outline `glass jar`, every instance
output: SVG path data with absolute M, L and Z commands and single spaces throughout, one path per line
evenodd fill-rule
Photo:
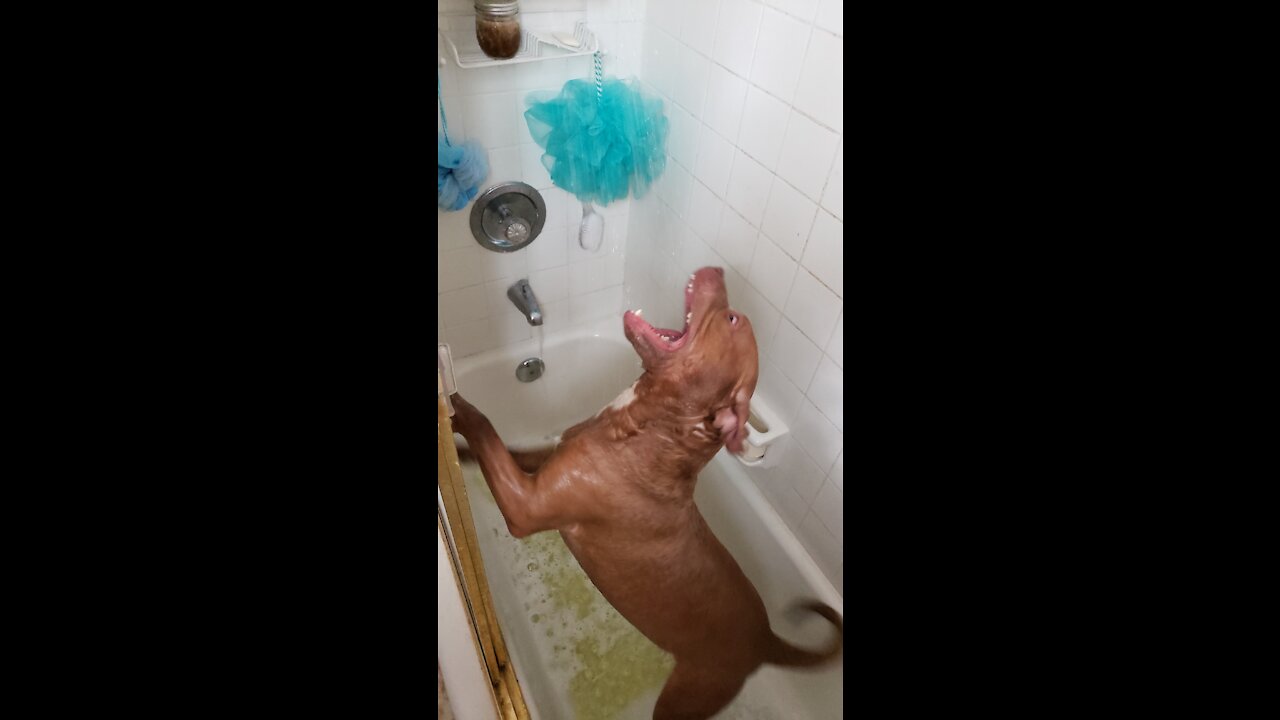
M 487 56 L 497 59 L 507 59 L 515 56 L 520 48 L 522 36 L 517 0 L 500 1 L 475 0 L 474 5 L 476 13 L 476 35 L 480 48 Z

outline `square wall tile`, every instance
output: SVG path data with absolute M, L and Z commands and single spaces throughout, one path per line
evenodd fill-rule
M 543 191 L 553 187 L 549 172 L 542 163 L 543 149 L 537 145 L 532 143 L 520 144 L 521 172 L 525 182 L 538 190 Z
M 828 480 L 843 492 L 844 451 L 842 450 L 828 475 Z
M 657 188 L 659 196 L 677 216 L 683 218 L 688 216 L 691 197 L 691 187 L 693 180 L 689 172 L 680 165 L 669 160 L 667 167 L 662 176 L 657 180 Z
M 807 505 L 811 504 L 823 485 L 826 471 L 820 467 L 803 451 L 789 453 L 784 464 L 779 465 L 778 471 L 781 476 L 785 477 Z
M 707 94 L 708 80 L 712 75 L 712 65 L 710 60 L 684 45 L 679 48 L 680 57 L 677 71 L 674 78 L 674 86 L 673 99 L 695 118 L 702 117 L 704 112 L 704 101 Z
M 726 192 L 734 154 L 733 146 L 709 127 L 704 125 L 700 136 L 699 149 L 694 175 L 719 197 L 724 198 Z
M 810 400 L 837 429 L 843 430 L 843 369 L 835 364 L 829 357 L 823 357 L 806 394 Z
M 679 35 L 684 11 L 685 3 L 680 0 L 647 0 L 646 9 L 646 20 L 655 24 L 664 31 L 674 36 Z
M 642 47 L 641 77 L 654 88 L 657 93 L 667 98 L 672 97 L 675 84 L 675 77 L 678 70 L 679 51 L 681 44 L 667 33 L 652 25 L 647 25 Z M 590 76 L 589 72 L 583 74 L 582 77 Z
M 687 170 L 692 171 L 696 160 L 698 135 L 702 127 L 691 114 L 677 104 L 668 107 L 669 128 L 667 146 L 672 158 Z
M 763 11 L 758 39 L 751 68 L 750 79 L 752 83 L 787 103 L 793 102 L 810 33 L 810 25 L 770 8 Z
M 489 149 L 488 154 L 490 173 L 484 184 L 486 186 L 500 182 L 514 181 L 523 182 L 523 176 L 521 160 L 521 151 L 519 146 L 511 146 L 503 148 Z
M 767 5 L 782 11 L 799 19 L 808 22 L 812 22 L 819 4 L 818 0 L 761 0 Z
M 490 280 L 508 277 L 526 277 L 528 270 L 528 254 L 522 251 L 507 253 L 492 252 L 476 246 L 480 254 L 480 265 L 483 280 Z
M 773 176 L 764 166 L 749 157 L 745 153 L 738 151 L 734 160 L 726 195 L 726 202 L 755 227 L 761 227 L 765 207 L 767 203 Z
M 691 188 L 691 194 L 688 221 L 689 228 L 700 238 L 707 243 L 713 243 L 719 227 L 721 212 L 724 206 L 724 202 L 700 181 L 693 181 Z
M 839 541 L 843 542 L 843 513 L 844 501 L 843 492 L 831 482 L 824 482 L 812 505 L 812 511 Z
M 440 308 L 439 314 L 446 327 L 451 328 L 486 317 L 490 315 L 483 285 L 474 285 L 469 287 L 443 293 L 439 295 Z
M 815 18 L 815 26 L 836 34 L 843 36 L 843 0 L 820 0 L 817 14 Z
M 738 273 L 743 274 L 749 269 L 754 250 L 757 231 L 748 222 L 732 209 L 726 208 L 721 217 L 721 221 L 714 248 L 719 255 L 725 259 Z
M 449 329 L 449 339 L 452 356 L 456 359 L 481 352 L 498 346 L 498 337 L 489 318 L 484 318 L 471 322 L 465 323 Z
M 780 177 L 774 177 L 761 228 L 764 233 L 795 261 L 800 259 L 812 226 L 816 212 L 816 204 Z
M 760 354 L 766 354 L 781 317 L 780 311 L 770 304 L 757 289 L 749 285 L 729 297 L 731 307 L 745 315 L 750 321 Z M 753 258 L 753 268 L 755 263 Z
M 807 398 L 802 404 L 792 428 L 797 441 L 824 472 L 828 471 L 843 448 L 843 433 L 830 422 Z
M 793 323 L 784 316 L 780 323 L 771 346 L 770 355 L 784 375 L 798 388 L 808 388 L 823 352 L 797 329 Z
M 724 262 L 709 244 L 695 235 L 685 237 L 678 260 L 679 269 L 682 274 L 690 274 L 703 267 L 712 266 L 722 266 Z
M 748 279 L 755 288 L 776 308 L 784 308 L 798 265 L 773 243 L 765 234 L 761 233 L 757 239 Z
M 822 206 L 832 213 L 836 218 L 843 219 L 843 143 L 842 141 L 821 200 Z
M 772 171 L 776 169 L 781 151 L 789 113 L 788 106 L 756 87 L 751 85 L 747 90 L 738 137 L 738 146 L 744 151 Z
M 492 324 L 494 336 L 495 347 L 501 346 L 530 339 L 532 335 L 532 327 L 528 323 L 527 319 L 513 307 L 510 313 L 495 315 L 489 318 Z
M 826 354 L 838 365 L 843 366 L 843 323 L 844 315 L 842 313 L 831 338 L 826 348 Z
M 843 39 L 819 30 L 812 33 L 796 90 L 794 106 L 838 133 L 843 133 Z
M 440 251 L 438 255 L 438 294 L 480 283 L 484 280 L 480 254 L 486 252 L 477 246 L 470 246 Z
M 719 65 L 714 65 L 711 70 L 706 90 L 706 97 L 703 121 L 724 138 L 730 139 L 738 137 L 738 132 L 742 117 L 747 88 L 747 82 Z
M 746 0 L 722 0 L 716 31 L 713 55 L 714 60 L 744 79 L 749 76 L 763 9 L 760 4 Z
M 830 338 L 843 307 L 841 299 L 806 270 L 801 268 L 797 273 L 786 305 L 782 312 L 807 336 L 819 347 L 825 347 Z
M 757 384 L 756 392 L 783 421 L 789 424 L 793 422 L 804 399 L 803 393 L 780 370 L 777 362 L 768 357 L 761 357 L 760 372 Z
M 569 279 L 567 266 L 561 266 L 531 272 L 528 280 L 540 304 L 544 304 L 568 298 Z
M 517 106 L 516 93 L 498 93 L 493 94 L 462 96 L 461 102 L 468 138 L 479 141 L 485 147 L 504 147 L 518 145 L 521 141 L 516 120 L 523 117 Z
M 565 225 L 561 224 L 556 226 L 546 225 L 535 240 L 519 252 L 527 253 L 528 268 L 530 272 L 561 266 L 567 264 L 567 230 Z
M 783 149 L 777 173 L 813 201 L 819 200 L 833 161 L 839 138 L 834 132 L 817 124 L 797 112 L 792 111 L 783 143 Z
M 443 250 L 470 247 L 475 241 L 470 228 L 470 213 L 475 200 L 456 211 L 446 211 L 438 208 L 438 223 L 437 227 L 438 249 Z
M 709 58 L 713 56 L 716 34 L 715 32 L 720 0 L 696 0 L 681 4 L 683 16 L 680 36 L 682 41 L 701 54 Z
M 802 258 L 802 265 L 838 295 L 843 297 L 843 224 L 824 210 L 818 213 Z

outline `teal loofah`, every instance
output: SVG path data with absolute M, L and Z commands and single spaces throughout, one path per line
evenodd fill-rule
M 531 98 L 525 115 L 532 137 L 544 150 L 542 160 L 554 184 L 574 194 L 580 201 L 604 204 L 626 197 L 629 192 L 641 197 L 665 169 L 668 126 L 661 100 L 644 95 L 636 81 L 603 80 L 597 56 L 595 83 L 588 80 L 570 80 L 557 96 L 546 100 Z
M 452 145 L 449 140 L 441 92 L 441 84 L 438 74 L 438 100 L 441 116 L 443 136 L 438 138 L 438 207 L 445 210 L 454 211 L 461 209 L 477 195 L 480 187 L 488 174 L 487 156 L 483 148 L 474 141 L 465 142 L 460 145 Z

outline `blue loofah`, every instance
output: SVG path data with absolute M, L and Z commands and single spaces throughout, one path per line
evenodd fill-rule
M 440 79 L 438 74 L 438 98 L 443 136 L 438 136 L 438 208 L 449 211 L 460 210 L 477 195 L 481 184 L 488 175 L 487 157 L 485 151 L 477 142 L 469 141 L 459 145 L 452 145 L 448 138 L 447 120 L 444 112 Z
M 438 137 L 438 208 L 450 211 L 460 210 L 477 195 L 481 184 L 489 174 L 485 151 L 477 142 L 470 141 L 458 146 L 451 145 L 443 138 Z
M 595 81 L 572 80 L 565 84 L 559 94 L 548 98 L 538 95 L 529 95 L 525 118 L 533 139 L 544 151 L 542 161 L 554 184 L 572 193 L 580 200 L 604 205 L 632 194 L 641 197 L 665 170 L 668 127 L 661 100 L 644 94 L 637 82 L 603 78 L 599 54 L 595 58 Z

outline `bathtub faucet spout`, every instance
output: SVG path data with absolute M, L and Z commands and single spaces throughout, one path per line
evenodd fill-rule
M 543 319 L 540 306 L 527 279 L 521 279 L 508 288 L 507 296 L 526 318 L 531 326 L 537 326 L 542 325 Z

